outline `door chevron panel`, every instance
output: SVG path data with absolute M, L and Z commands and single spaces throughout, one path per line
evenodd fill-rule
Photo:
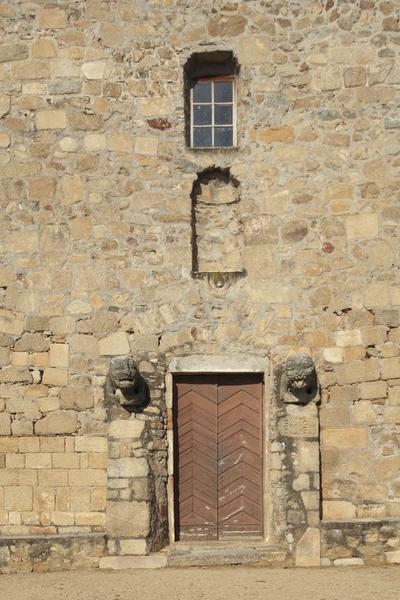
M 217 412 L 217 386 L 207 384 L 194 381 L 190 382 L 176 382 L 176 408 L 175 449 L 177 456 L 176 465 L 177 479 L 176 492 L 178 497 L 176 506 L 179 518 L 179 535 L 180 539 L 195 538 L 217 538 L 217 532 Z
M 253 534 L 262 534 L 262 384 L 223 382 L 218 389 L 218 513 L 219 535 L 239 534 L 246 531 Z
M 262 398 L 263 386 L 261 376 L 247 375 L 198 375 L 176 377 L 174 392 L 175 486 L 175 518 L 177 539 L 219 539 L 227 536 L 248 534 L 253 535 L 262 534 Z

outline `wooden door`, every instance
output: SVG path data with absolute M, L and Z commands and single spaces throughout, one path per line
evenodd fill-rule
M 176 377 L 174 393 L 175 481 L 175 509 L 176 539 L 220 539 L 237 535 L 262 535 L 262 401 L 263 387 L 261 375 L 222 375 L 189 375 Z

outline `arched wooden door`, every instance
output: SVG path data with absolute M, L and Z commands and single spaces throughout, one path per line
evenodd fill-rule
M 262 438 L 262 412 L 263 382 L 261 374 L 219 374 L 215 375 L 179 375 L 174 381 L 175 499 L 175 535 L 178 540 L 192 539 L 205 540 L 247 535 L 255 536 L 262 535 L 262 483 L 263 479 Z

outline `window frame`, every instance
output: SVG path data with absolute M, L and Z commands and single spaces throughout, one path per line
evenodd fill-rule
M 229 75 L 225 76 L 213 76 L 196 78 L 193 82 L 193 84 L 190 89 L 190 148 L 194 150 L 224 150 L 237 148 L 237 77 L 234 75 Z M 194 131 L 195 127 L 211 127 L 212 135 L 212 142 L 214 142 L 214 135 L 215 127 L 214 118 L 215 106 L 220 104 L 232 106 L 232 125 L 228 125 L 232 128 L 232 145 L 226 146 L 217 146 L 213 145 L 209 146 L 194 146 Z M 211 86 L 212 93 L 211 102 L 209 103 L 194 103 L 193 98 L 194 85 L 198 83 L 213 83 L 219 81 L 228 81 L 232 82 L 232 102 L 220 103 L 214 101 L 214 85 Z M 194 126 L 194 106 L 197 104 L 208 105 L 212 107 L 211 113 L 212 115 L 212 119 L 211 123 L 203 126 Z

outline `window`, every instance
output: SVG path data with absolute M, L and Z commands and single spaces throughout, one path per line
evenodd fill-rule
M 237 121 L 236 117 L 238 76 L 240 68 L 237 60 L 232 51 L 222 50 L 208 52 L 193 53 L 188 59 L 184 66 L 185 140 L 187 146 L 195 149 L 234 148 L 237 144 Z
M 235 77 L 216 77 L 199 79 L 192 84 L 190 101 L 191 109 L 191 148 L 220 148 L 236 146 L 235 81 Z

